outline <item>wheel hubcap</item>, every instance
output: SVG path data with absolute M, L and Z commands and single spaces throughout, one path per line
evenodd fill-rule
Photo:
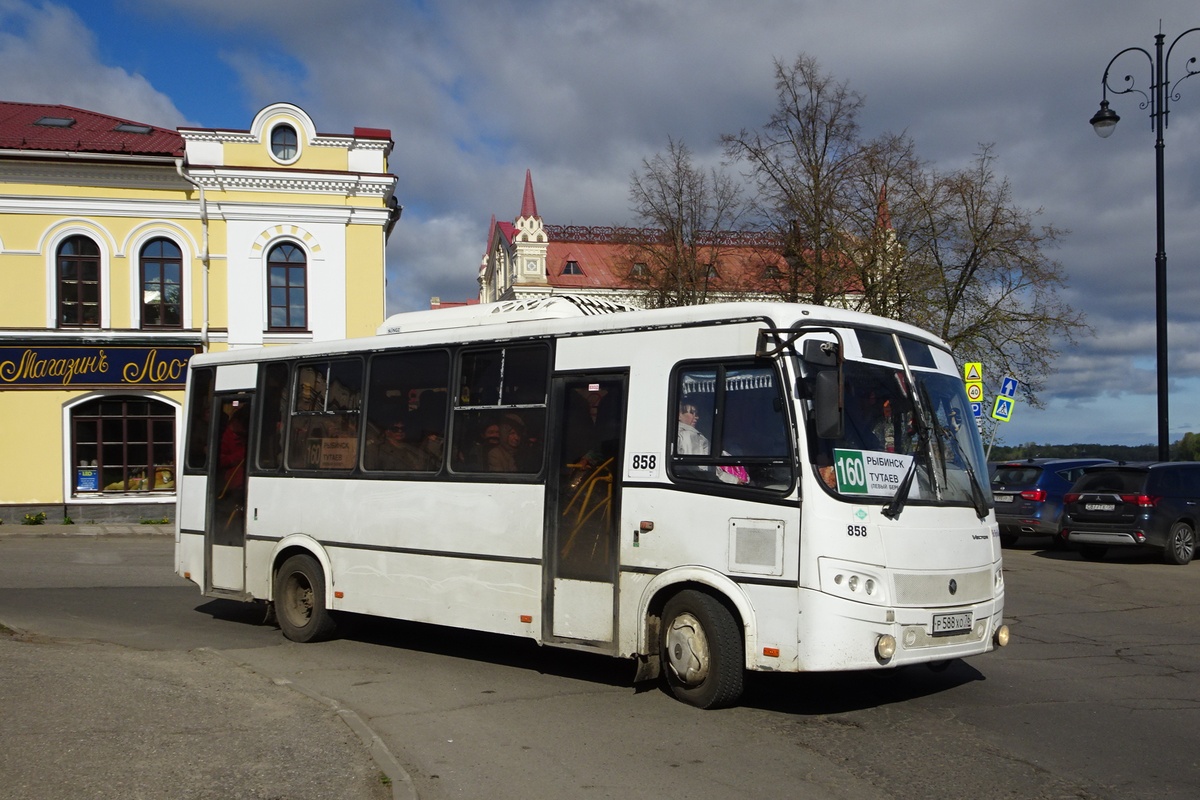
M 1190 529 L 1182 526 L 1175 531 L 1174 542 L 1175 551 L 1180 560 L 1190 559 L 1193 553 L 1194 547 L 1194 535 Z
M 289 593 L 287 606 L 290 611 L 289 615 L 296 624 L 305 624 L 311 616 L 313 601 L 312 589 L 302 577 L 295 574 L 289 582 Z
M 665 648 L 669 666 L 675 676 L 684 684 L 695 685 L 703 682 L 708 674 L 710 663 L 709 647 L 702 627 L 697 619 L 688 612 L 676 617 L 671 623 L 666 636 Z

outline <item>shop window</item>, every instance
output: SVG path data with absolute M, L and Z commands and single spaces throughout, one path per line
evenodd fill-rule
M 159 238 L 151 241 L 142 248 L 140 255 L 140 263 L 142 294 L 141 323 L 143 328 L 165 328 L 178 329 L 182 327 L 182 254 L 180 248 L 169 239 Z
M 71 435 L 72 462 L 75 472 L 74 495 L 174 492 L 175 488 L 176 417 L 174 407 L 162 401 L 137 397 L 105 397 L 77 405 L 71 412 Z
M 274 331 L 301 331 L 307 329 L 307 259 L 304 250 L 295 244 L 285 243 L 273 247 L 268 254 L 268 329 Z
M 59 247 L 56 255 L 58 316 L 59 327 L 74 327 L 97 328 L 101 325 L 100 308 L 101 289 L 100 282 L 100 252 L 95 242 L 84 236 L 72 236 L 64 241 Z

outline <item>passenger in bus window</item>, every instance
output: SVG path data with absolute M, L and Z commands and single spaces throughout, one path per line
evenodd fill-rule
M 708 455 L 710 451 L 710 442 L 696 427 L 699 417 L 697 405 L 686 398 L 680 403 L 678 416 L 677 455 Z M 715 476 L 719 480 L 726 483 L 745 484 L 750 480 L 744 467 L 734 465 L 718 466 L 715 473 L 711 473 L 709 466 L 700 466 L 696 468 L 700 473 L 699 477 L 708 477 Z M 731 454 L 723 451 L 722 456 Z
M 679 455 L 707 455 L 710 451 L 710 441 L 695 427 L 699 417 L 697 405 L 686 398 L 680 403 L 678 416 L 677 451 Z
M 444 456 L 444 439 L 441 433 L 437 431 L 424 429 L 418 446 L 425 454 L 431 470 L 435 471 L 440 469 Z
M 408 471 L 431 471 L 435 469 L 427 452 L 406 440 L 406 426 L 403 420 L 397 419 L 385 428 L 383 438 L 376 443 L 367 465 L 370 469 Z
M 499 426 L 499 442 L 487 451 L 487 465 L 488 471 L 497 472 L 518 472 L 518 453 L 524 438 L 524 427 L 514 415 L 506 415 L 505 419 Z

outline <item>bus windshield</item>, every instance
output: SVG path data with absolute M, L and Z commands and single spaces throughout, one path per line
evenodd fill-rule
M 812 449 L 818 470 L 826 486 L 840 495 L 884 499 L 897 514 L 906 502 L 969 505 L 985 516 L 987 507 L 985 458 L 961 380 L 957 376 L 898 363 L 884 364 L 847 360 L 844 364 L 844 427 L 840 438 L 822 440 Z

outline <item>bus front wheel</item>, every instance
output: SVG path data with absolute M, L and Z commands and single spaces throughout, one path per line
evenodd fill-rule
M 742 694 L 744 658 L 740 632 L 732 614 L 712 596 L 695 590 L 685 590 L 670 599 L 664 607 L 661 646 L 662 660 L 667 683 L 671 691 L 679 700 L 703 709 L 724 707 L 734 703 Z
M 329 638 L 334 631 L 335 622 L 325 603 L 325 585 L 323 572 L 318 562 L 310 555 L 293 555 L 285 561 L 276 575 L 274 597 L 276 618 L 281 630 L 289 640 L 304 643 L 318 641 Z

